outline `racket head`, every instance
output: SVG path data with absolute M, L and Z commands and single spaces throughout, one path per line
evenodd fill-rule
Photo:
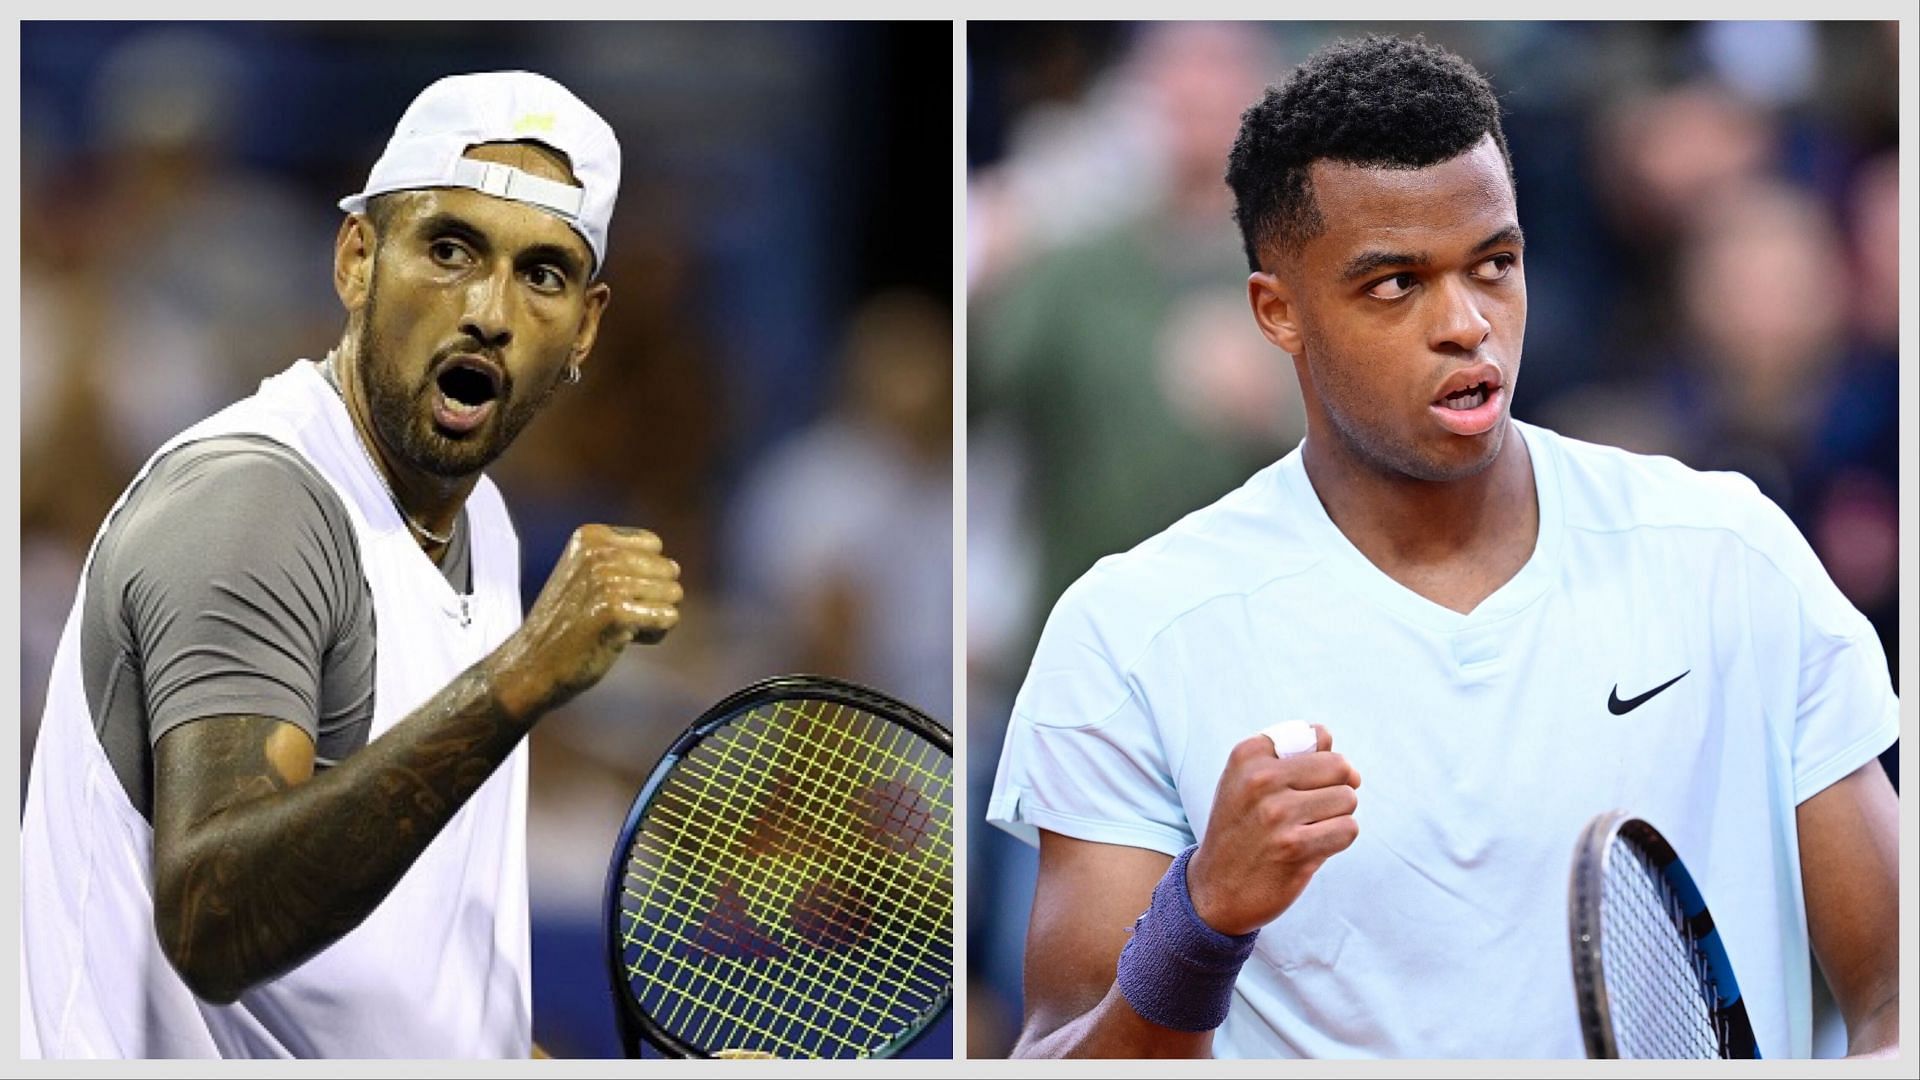
M 698 718 L 663 755 L 632 805 L 613 854 L 607 883 L 608 959 L 621 1037 L 628 1056 L 638 1056 L 641 1038 L 670 1056 L 885 1057 L 904 1051 L 945 1010 L 952 998 L 952 775 L 950 734 L 929 716 L 872 688 L 824 676 L 790 675 L 762 681 L 730 695 Z
M 1569 884 L 1569 925 L 1574 985 L 1583 1038 L 1589 1058 L 1756 1058 L 1760 1056 L 1733 970 L 1702 894 L 1674 848 L 1652 824 L 1617 809 L 1592 818 L 1576 844 Z

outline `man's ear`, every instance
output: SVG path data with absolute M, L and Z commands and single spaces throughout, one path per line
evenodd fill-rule
M 1304 350 L 1304 337 L 1299 323 L 1300 307 L 1293 287 L 1275 274 L 1263 271 L 1251 274 L 1248 279 L 1248 296 L 1255 321 L 1264 337 L 1281 350 L 1293 356 L 1300 356 Z
M 601 318 L 610 300 L 610 287 L 604 282 L 594 282 L 585 292 L 585 305 L 574 343 L 569 355 L 569 364 L 577 369 L 583 369 L 589 354 L 596 340 Z
M 337 294 L 348 314 L 357 313 L 365 304 L 369 293 L 376 239 L 370 218 L 363 214 L 350 214 L 343 220 L 336 238 L 333 276 Z

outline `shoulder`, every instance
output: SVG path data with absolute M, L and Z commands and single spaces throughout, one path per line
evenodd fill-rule
M 1312 571 L 1324 557 L 1300 513 L 1286 471 L 1299 468 L 1297 458 L 1292 455 L 1258 472 L 1242 486 L 1126 552 L 1103 558 L 1063 593 L 1048 621 L 1047 635 L 1070 636 L 1095 644 L 1119 668 L 1130 666 L 1157 638 L 1219 603 L 1236 601 Z
M 1676 573 L 1737 558 L 1759 576 L 1743 575 L 1743 581 L 1772 581 L 1803 602 L 1813 601 L 1840 619 L 1851 609 L 1839 596 L 1811 545 L 1784 511 L 1742 473 L 1697 471 L 1670 457 L 1640 454 L 1588 443 L 1533 428 L 1529 445 L 1543 445 L 1556 460 L 1567 531 L 1609 544 L 1624 540 L 1640 552 L 1657 551 L 1658 565 Z
M 254 640 L 318 647 L 363 624 L 371 612 L 361 556 L 348 513 L 331 487 L 296 452 L 258 436 L 220 436 L 183 444 L 156 460 L 111 520 L 96 551 L 86 590 L 89 618 L 103 618 L 159 664 L 186 657 L 233 660 Z
M 156 458 L 143 486 L 160 490 L 196 489 L 200 495 L 235 487 L 252 496 L 281 497 L 308 493 L 324 496 L 337 507 L 338 499 L 316 469 L 300 453 L 273 439 L 258 435 L 233 434 L 217 436 L 185 443 Z
M 1620 532 L 1640 529 L 1691 530 L 1729 534 L 1758 549 L 1773 549 L 1789 539 L 1798 541 L 1798 534 L 1786 516 L 1748 477 L 1736 472 L 1698 471 L 1669 456 L 1643 454 L 1586 442 L 1535 427 L 1528 429 L 1529 446 L 1545 448 L 1557 465 L 1568 527 L 1589 532 Z
M 265 437 L 236 435 L 210 438 L 184 444 L 161 456 L 129 497 L 126 509 L 132 513 L 129 524 L 160 519 L 181 523 L 201 520 L 204 527 L 215 514 L 220 525 L 245 527 L 249 521 L 274 532 L 289 520 L 317 519 L 348 528 L 349 516 L 335 491 L 305 458 L 286 446 Z M 237 519 L 230 511 L 245 511 Z
M 108 570 L 124 562 L 128 579 L 163 574 L 203 574 L 210 570 L 273 564 L 303 565 L 328 577 L 357 574 L 359 556 L 350 518 L 337 493 L 302 456 L 282 444 L 258 436 L 223 436 L 186 443 L 161 456 L 129 495 L 103 535 L 98 555 Z

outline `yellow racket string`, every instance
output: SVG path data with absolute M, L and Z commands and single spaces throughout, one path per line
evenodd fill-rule
M 697 834 L 700 850 L 688 853 L 679 843 L 661 854 L 664 860 L 677 862 L 690 869 L 684 880 L 677 882 L 672 899 L 680 914 L 691 920 L 699 908 L 709 906 L 713 898 L 709 887 L 718 883 L 721 854 L 740 845 L 750 819 L 736 807 L 728 807 L 736 813 L 717 813 L 719 806 L 708 809 L 708 828 L 694 834 L 685 821 L 674 835 L 680 840 Z M 663 980 L 642 968 L 649 958 L 644 952 L 629 968 L 629 977 L 662 984 L 663 1000 L 671 1003 L 671 1011 L 657 1017 L 669 1030 L 683 1027 L 681 1014 L 705 1007 L 709 1024 L 726 1019 L 791 1052 L 804 1053 L 807 1048 L 749 1021 L 747 1017 L 729 1010 L 723 1002 L 734 1000 L 735 994 L 711 992 L 697 995 L 687 979 Z M 670 974 L 694 977 L 698 972 L 669 966 L 679 962 L 656 943 L 659 936 L 668 937 L 668 943 L 698 948 L 692 938 L 684 934 L 656 934 L 654 941 L 637 939 L 642 911 L 630 913 L 629 942 L 649 948 L 667 963 Z M 714 956 L 724 969 L 717 987 L 722 991 L 736 989 L 734 980 L 755 977 L 750 965 L 736 958 Z M 689 778 L 699 776 L 710 791 L 718 770 L 697 771 L 689 762 L 674 783 L 692 787 Z M 771 773 L 761 774 L 762 785 L 752 790 L 756 801 L 764 795 L 764 781 Z M 703 1031 L 683 1033 L 696 1043 L 705 1035 Z M 698 871 L 703 867 L 711 871 L 704 881 Z M 662 915 L 674 913 L 670 907 L 662 903 Z M 716 741 L 713 745 L 731 751 L 730 745 Z M 648 884 L 655 887 L 663 880 L 656 876 Z M 698 899 L 688 898 L 691 890 Z M 729 824 L 735 827 L 721 832 Z
M 856 887 L 871 886 L 886 896 L 920 895 L 909 890 L 908 884 L 931 885 L 935 882 L 902 883 L 898 879 L 898 873 L 910 865 L 898 859 L 890 859 L 872 843 L 858 845 L 853 849 L 864 855 L 850 870 L 851 884 Z M 897 989 L 892 999 L 884 1004 L 877 1003 L 871 998 L 864 1004 L 885 1014 L 898 1003 L 899 990 L 909 985 L 913 971 L 910 962 L 901 962 L 902 935 L 879 934 L 874 939 L 874 946 L 866 955 L 856 952 L 848 955 L 856 961 L 878 956 L 885 961 L 874 974 L 878 976 L 903 972 L 908 978 L 879 979 L 871 985 L 876 992 L 891 984 Z M 848 776 L 843 789 L 832 793 L 844 805 L 851 805 L 858 788 Z M 797 879 L 801 868 L 790 862 L 775 861 L 761 864 L 784 870 Z M 837 820 L 829 819 L 830 824 L 838 826 L 843 834 L 860 816 L 856 814 Z M 868 874 L 890 870 L 897 873 L 893 880 L 868 882 Z M 869 737 L 876 733 L 871 728 L 877 722 L 863 716 L 861 721 L 869 727 L 862 734 Z M 790 881 L 789 895 L 800 887 L 800 881 Z M 835 840 L 859 839 L 842 835 L 829 838 Z M 882 744 L 868 738 L 868 744 L 885 748 Z M 813 744 L 812 749 L 817 751 L 824 744 Z M 866 918 L 873 919 L 873 913 L 868 911 Z M 868 966 L 863 963 L 858 965 L 864 970 Z M 875 823 L 861 821 L 870 827 Z M 817 763 L 810 761 L 808 767 Z
M 777 871 L 784 865 L 778 861 L 763 861 L 757 865 L 755 869 L 768 869 L 768 871 Z M 869 884 L 862 879 L 862 874 L 867 871 L 866 867 L 857 867 L 851 873 L 851 877 L 855 884 Z M 793 895 L 790 889 L 786 896 L 777 897 L 772 905 L 777 905 L 782 901 L 791 901 Z M 746 880 L 750 884 L 766 884 L 766 882 L 757 882 L 750 870 Z M 939 850 L 939 844 L 933 844 L 929 850 L 929 855 Z M 844 836 L 831 836 L 831 840 L 843 840 Z M 785 865 L 789 871 L 795 871 L 795 867 Z M 841 830 L 845 831 L 845 820 L 841 824 Z M 764 890 L 757 895 L 764 896 Z M 927 882 L 927 884 L 937 884 L 937 882 Z M 831 824 L 830 820 L 823 824 Z
M 778 858 L 757 860 L 747 865 L 745 873 L 739 878 L 746 901 L 748 922 L 756 929 L 778 917 L 776 908 L 789 908 L 798 897 L 797 883 L 785 890 L 778 889 L 779 883 L 755 877 L 754 870 L 763 870 L 769 874 L 788 865 Z M 799 1018 L 797 1013 L 780 1008 L 773 1001 L 749 999 L 747 1004 L 758 1008 L 761 1014 L 771 1008 L 778 1012 L 791 1024 Z M 744 1016 L 735 1018 L 757 1030 L 765 1030 L 758 1021 L 765 1022 L 765 1016 L 757 1015 L 750 1020 Z M 840 1018 L 859 1025 L 860 1019 L 857 1015 L 841 1014 Z M 696 1032 L 696 1039 L 708 1037 L 704 1024 L 702 1030 Z M 768 809 L 763 802 L 758 808 L 763 814 Z M 729 752 L 745 744 L 729 745 Z M 732 980 L 728 978 L 726 988 L 732 989 Z M 781 763 L 791 768 L 794 761 Z M 776 749 L 790 748 L 786 743 Z M 719 1019 L 711 1013 L 709 1019 Z
M 731 1023 L 726 1045 L 737 1050 L 755 1044 L 796 1056 L 843 1049 L 862 1055 L 884 1047 L 951 990 L 951 767 L 946 754 L 898 726 L 844 706 L 809 702 L 827 715 L 782 702 L 769 714 L 752 712 L 697 745 L 656 793 L 629 859 L 621 933 L 627 973 L 637 996 L 656 989 L 655 1021 L 695 1046 L 713 1046 Z
M 745 813 L 722 816 L 715 812 L 723 808 L 716 804 L 725 799 L 713 789 L 722 772 L 717 767 L 701 773 L 689 766 L 678 780 L 682 787 L 692 790 L 695 775 L 701 780 L 699 788 L 686 801 L 687 816 L 677 821 L 671 814 L 662 813 L 662 822 L 675 828 L 679 836 L 687 836 L 698 828 L 692 816 L 694 807 L 703 807 L 707 813 L 707 827 L 698 833 L 702 842 L 702 851 L 694 856 L 697 862 L 683 863 L 688 872 L 682 886 L 718 885 L 725 864 L 723 857 L 744 846 L 743 835 L 751 830 L 745 827 L 752 819 Z M 690 995 L 685 986 L 675 986 L 681 992 L 675 999 L 673 1011 L 664 1019 L 668 1027 L 677 1026 L 682 1014 L 704 1006 L 707 1021 L 700 1030 L 689 1033 L 689 1041 L 700 1043 L 708 1034 L 707 1028 L 722 1020 L 729 1020 L 790 1049 L 804 1052 L 804 1048 L 725 1008 L 716 998 L 735 999 L 735 994 Z M 717 987 L 720 991 L 736 991 L 750 978 L 757 977 L 750 964 L 731 957 L 713 956 L 725 968 Z M 746 748 L 745 740 L 709 740 L 727 756 L 723 763 L 742 775 L 757 775 L 748 769 L 739 768 L 749 763 L 734 760 L 735 752 Z M 759 769 L 749 806 L 729 806 L 724 809 L 744 811 L 764 803 L 767 781 L 778 774 L 771 768 Z M 715 854 L 709 852 L 716 828 L 724 820 L 736 824 L 728 843 Z M 714 898 L 709 891 L 697 901 L 687 902 L 683 888 L 676 895 L 683 912 L 710 907 Z M 790 1022 L 800 1018 L 790 1010 L 775 1006 L 775 1011 L 786 1014 Z M 675 935 L 675 941 L 697 948 L 691 938 Z M 707 881 L 699 880 L 701 868 L 708 870 Z M 670 963 L 675 962 L 672 956 L 662 952 L 661 957 Z M 736 881 L 739 868 L 736 864 L 731 868 Z M 741 925 L 737 929 L 746 930 L 752 927 Z
M 774 871 L 787 871 L 787 874 L 799 874 L 799 867 L 795 867 L 792 863 L 781 863 L 781 861 L 770 861 L 770 863 L 760 863 L 759 867 L 763 869 L 774 869 Z M 855 884 L 869 884 L 860 879 L 864 871 L 868 871 L 869 867 L 854 867 L 851 872 Z M 795 888 L 788 888 L 787 895 L 782 898 L 791 901 L 797 889 L 797 882 L 795 882 Z M 881 938 L 879 944 L 884 945 L 891 944 L 896 945 L 900 942 L 890 942 L 885 938 Z M 845 829 L 845 824 L 853 819 L 844 816 L 841 820 L 841 828 Z M 845 836 L 829 836 L 829 840 L 845 840 Z M 812 744 L 812 749 L 820 749 L 825 744 Z M 870 776 L 860 776 L 859 780 L 870 780 Z M 867 852 L 872 854 L 872 847 L 866 847 Z M 848 792 L 838 792 L 843 796 L 847 796 Z M 860 851 L 861 847 L 854 847 L 854 851 Z M 858 953 L 852 953 L 853 957 L 858 957 Z M 885 972 L 874 972 L 874 974 L 885 974 Z M 850 779 L 849 786 L 852 786 Z
M 872 778 L 870 775 L 865 777 L 850 777 L 844 786 L 850 788 L 860 781 L 865 781 L 870 782 Z M 826 748 L 826 743 L 817 740 L 810 742 L 810 747 L 816 754 L 821 750 Z M 778 868 L 783 866 L 782 862 L 776 861 L 760 864 L 765 867 Z M 789 863 L 785 865 L 790 875 L 796 875 L 798 870 Z M 788 900 L 792 899 L 792 893 L 798 890 L 789 890 Z M 747 1017 L 736 1017 L 736 1019 L 746 1021 Z M 790 1022 L 795 1018 L 789 1013 L 788 1018 Z M 896 947 L 897 952 L 898 940 L 892 942 Z M 844 833 L 846 826 L 842 823 L 841 828 Z M 762 1002 L 761 1005 L 769 1005 L 772 1003 Z M 844 791 L 840 794 L 845 795 Z

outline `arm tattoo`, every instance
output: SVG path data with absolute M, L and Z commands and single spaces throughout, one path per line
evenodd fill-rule
M 531 725 L 532 717 L 513 718 L 497 702 L 481 664 L 475 664 L 414 713 L 343 762 L 303 783 L 277 766 L 267 753 L 268 737 L 284 722 L 262 717 L 224 717 L 197 721 L 169 731 L 156 748 L 155 865 L 156 927 L 169 957 L 196 993 L 212 1001 L 231 1001 L 247 988 L 298 965 L 357 926 L 381 902 L 435 836 L 512 751 Z

